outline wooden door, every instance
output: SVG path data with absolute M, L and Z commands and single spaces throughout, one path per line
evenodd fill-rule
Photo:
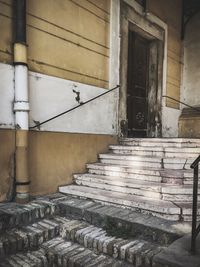
M 148 65 L 149 57 L 149 41 L 136 33 L 132 31 L 129 31 L 129 37 L 128 60 L 128 66 L 127 89 L 127 109 L 128 131 L 128 137 L 147 137 L 147 133 L 148 131 L 147 127 L 148 123 L 147 121 L 148 117 L 148 81 L 149 63 Z

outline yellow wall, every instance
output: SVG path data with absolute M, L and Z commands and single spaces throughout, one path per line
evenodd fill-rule
M 167 61 L 168 59 L 167 72 L 167 90 L 166 94 L 176 99 L 180 100 L 180 96 L 181 74 L 181 52 L 182 48 L 181 33 L 181 23 L 182 1 L 180 0 L 148 0 L 148 7 L 150 12 L 154 14 L 164 21 L 168 26 L 168 50 L 167 52 L 168 56 Z M 173 101 L 168 99 L 167 104 L 168 107 L 179 108 L 179 104 Z
M 12 11 L 10 5 L 11 7 L 12 0 L 0 0 L 0 62 L 7 63 L 12 63 L 12 38 Z
M 107 88 L 108 84 L 109 44 L 110 4 L 110 0 L 46 0 L 28 0 L 27 14 L 28 44 L 30 44 L 28 51 L 29 55 L 29 68 L 34 71 L 54 76 Z M 148 0 L 148 6 L 149 10 L 168 24 L 168 62 L 167 85 L 167 95 L 179 99 L 180 95 L 181 67 L 181 42 L 180 38 L 181 30 L 181 0 Z M 0 43 L 0 62 L 12 62 L 12 41 L 11 0 L 0 0 L 0 30 L 1 34 Z M 179 104 L 167 99 L 167 105 L 175 108 L 179 108 Z
M 85 163 L 94 162 L 97 160 L 98 153 L 106 152 L 109 144 L 117 144 L 117 137 L 108 135 L 82 134 L 76 134 L 29 131 L 29 166 L 31 185 L 30 187 L 31 195 L 38 195 L 56 192 L 58 188 L 58 186 L 72 183 L 72 173 L 80 173 L 85 171 Z M 1 145 L 0 154 L 0 202 L 10 199 L 14 176 L 14 163 L 15 141 L 15 130 L 0 130 L 0 141 Z
M 200 116 L 188 117 L 183 117 L 181 116 L 179 120 L 179 137 L 184 138 L 200 138 Z
M 28 62 L 30 70 L 62 78 L 102 87 L 108 88 L 109 43 L 110 7 L 110 0 L 55 0 L 27 0 L 27 40 L 28 46 Z M 11 0 L 0 0 L 0 27 L 1 32 L 0 45 L 0 61 L 9 63 L 12 62 L 12 35 Z
M 0 202 L 2 201 L 9 200 L 12 189 L 13 182 L 14 176 L 14 162 L 15 142 L 15 132 L 12 130 L 0 130 L 0 142 L 1 146 L 0 151 Z
M 36 132 L 32 131 L 30 134 L 29 152 L 30 158 L 29 157 L 31 185 L 31 192 L 33 195 L 51 193 L 56 191 L 59 185 L 63 185 L 72 183 L 72 174 L 76 173 L 85 172 L 85 163 L 94 162 L 97 160 L 98 153 L 107 151 L 108 145 L 117 142 L 117 137 L 106 135 L 84 134 L 71 134 L 63 133 L 41 132 Z

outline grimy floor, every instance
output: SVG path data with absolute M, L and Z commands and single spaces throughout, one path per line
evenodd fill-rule
M 83 266 L 87 267 L 94 266 L 132 266 L 143 267 L 180 266 L 195 267 L 200 266 L 200 250 L 198 251 L 199 256 L 192 256 L 183 245 L 188 244 L 187 233 L 190 232 L 190 224 L 186 223 L 175 222 L 123 208 L 95 202 L 91 200 L 72 197 L 57 193 L 52 195 L 40 197 L 27 204 L 22 205 L 14 203 L 1 204 L 0 207 L 0 266 L 64 266 Z

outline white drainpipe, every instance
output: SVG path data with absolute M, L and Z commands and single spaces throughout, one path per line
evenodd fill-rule
M 13 0 L 14 13 L 14 24 L 15 28 L 14 35 L 14 55 L 15 77 L 15 99 L 14 103 L 15 121 L 16 143 L 15 159 L 16 171 L 15 177 L 16 183 L 16 201 L 22 203 L 29 201 L 29 187 L 30 181 L 29 177 L 28 154 L 29 112 L 28 82 L 28 73 L 27 56 L 26 33 L 26 0 Z
M 28 130 L 29 126 L 29 108 L 28 89 L 28 70 L 27 66 L 23 65 L 16 65 L 15 68 L 15 100 L 14 104 L 15 120 L 16 129 L 27 130 Z

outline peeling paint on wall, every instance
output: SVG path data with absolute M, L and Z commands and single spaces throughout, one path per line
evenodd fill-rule
M 75 82 L 41 74 L 30 72 L 29 79 L 30 77 L 30 126 L 34 126 L 37 121 L 41 122 L 46 120 L 80 104 L 107 91 L 106 89 Z M 118 91 L 113 91 L 83 106 L 81 106 L 77 109 L 41 126 L 40 130 L 45 131 L 70 132 L 83 133 L 106 134 L 117 134 L 117 121 L 118 99 Z
M 6 64 L 0 63 L 0 75 L 1 79 L 0 86 L 0 128 L 14 129 L 14 116 L 13 112 L 14 92 L 14 70 L 13 66 Z

